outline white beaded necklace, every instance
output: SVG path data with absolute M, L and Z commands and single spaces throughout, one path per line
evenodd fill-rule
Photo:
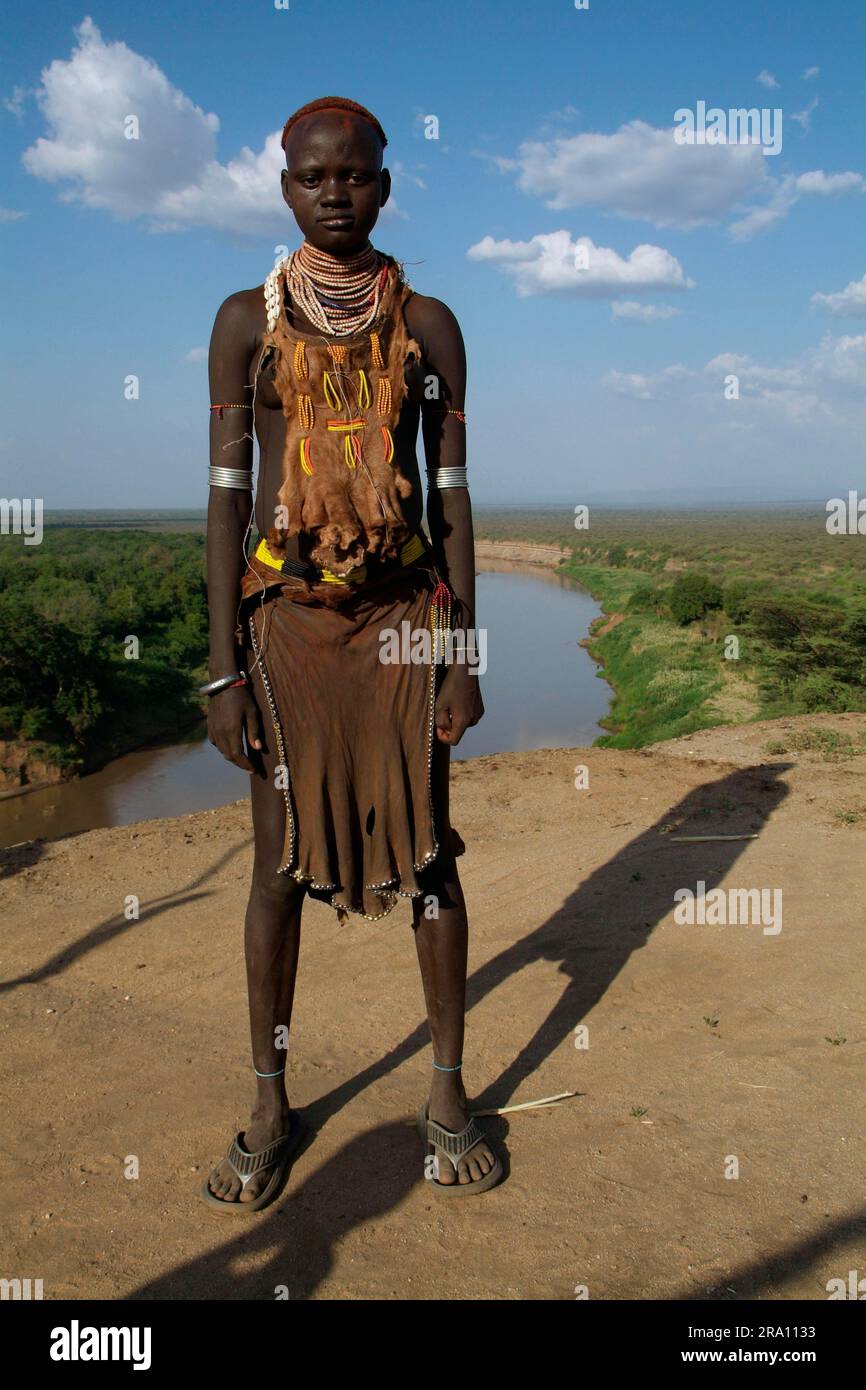
M 337 337 L 353 335 L 366 330 L 377 319 L 386 278 L 387 260 L 370 246 L 352 258 L 336 258 L 305 243 L 298 250 L 281 259 L 267 277 L 264 286 L 269 331 L 273 331 L 281 312 L 282 279 L 286 281 L 292 299 L 302 310 L 307 319 L 324 334 Z

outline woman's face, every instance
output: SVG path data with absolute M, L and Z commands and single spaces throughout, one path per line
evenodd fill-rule
M 286 146 L 287 169 L 282 174 L 283 196 L 306 240 L 316 248 L 337 256 L 353 254 L 365 245 L 390 192 L 390 175 L 381 166 L 382 150 L 376 133 L 367 121 L 350 113 L 335 110 L 312 113 L 302 119 L 291 129 Z

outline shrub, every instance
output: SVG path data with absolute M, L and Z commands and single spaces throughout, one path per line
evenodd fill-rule
M 669 602 L 672 615 L 681 626 L 702 617 L 708 610 L 720 608 L 722 604 L 722 591 L 718 584 L 706 576 L 692 573 L 678 576 L 671 587 Z
M 643 613 L 656 611 L 659 601 L 656 591 L 650 585 L 639 585 L 632 592 L 625 606 L 627 611 L 631 613 Z
M 734 623 L 739 624 L 744 623 L 749 617 L 754 599 L 754 593 L 750 585 L 742 581 L 737 580 L 725 585 L 723 591 L 723 606 L 725 611 Z

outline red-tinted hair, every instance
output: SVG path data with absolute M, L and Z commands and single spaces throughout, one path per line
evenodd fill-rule
M 345 111 L 360 117 L 372 125 L 383 147 L 388 143 L 383 129 L 376 117 L 366 108 L 348 98 L 330 96 L 313 100 L 300 108 L 291 115 L 286 122 L 282 133 L 281 144 L 284 151 L 289 133 L 296 122 L 306 115 L 323 110 L 334 109 Z

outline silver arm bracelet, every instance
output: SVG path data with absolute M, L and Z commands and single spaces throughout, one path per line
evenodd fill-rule
M 198 688 L 198 693 L 210 697 L 233 685 L 248 684 L 248 679 L 245 672 L 241 671 L 218 678 L 203 685 Z
M 440 490 L 461 487 L 468 488 L 467 473 L 467 466 L 459 467 L 441 467 L 435 470 L 428 470 L 428 487 Z
M 226 467 L 209 465 L 209 486 L 248 490 L 252 491 L 252 471 L 245 469 L 235 469 Z

